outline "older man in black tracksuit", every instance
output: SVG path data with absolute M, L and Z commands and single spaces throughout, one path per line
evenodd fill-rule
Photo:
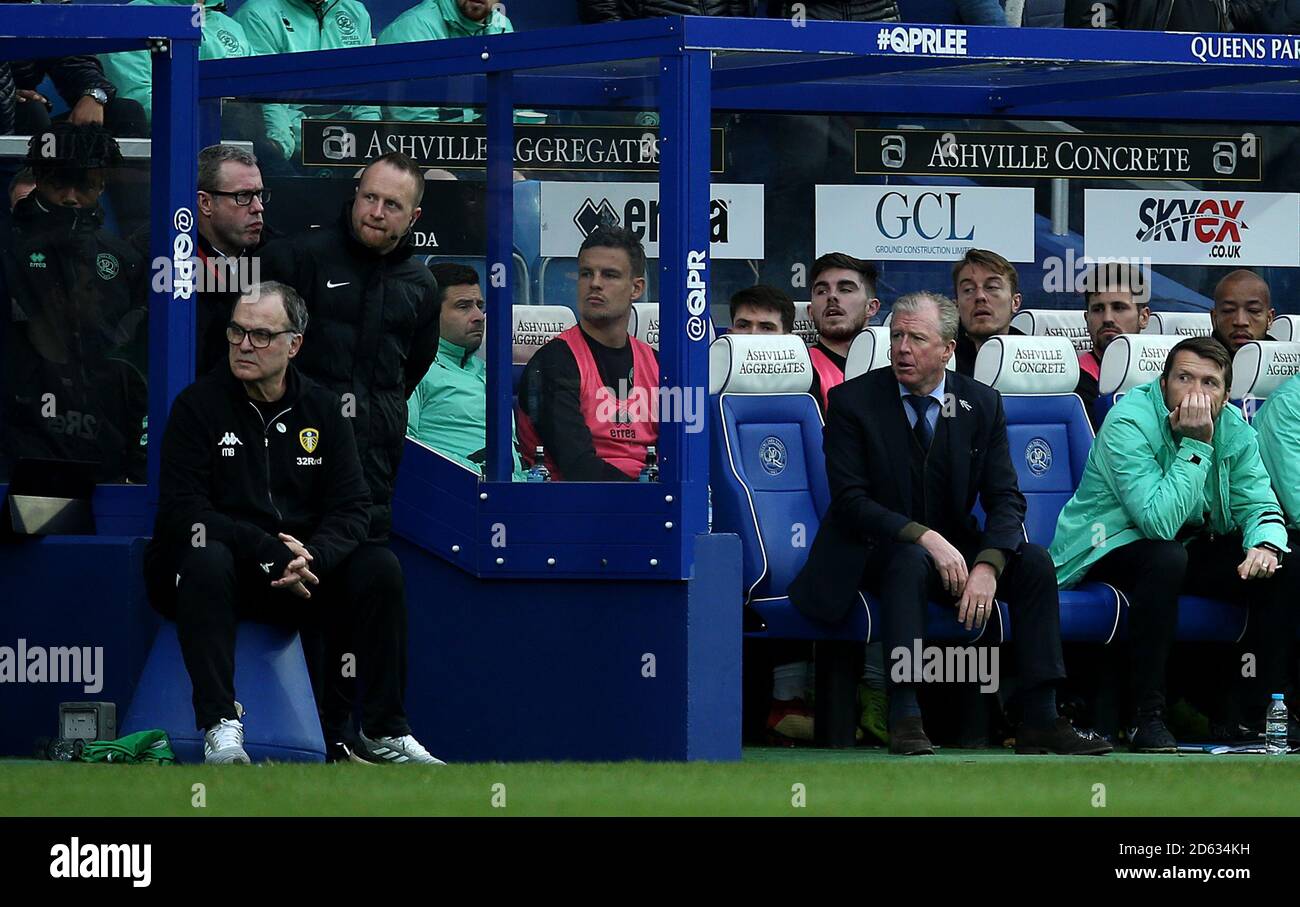
M 302 626 L 327 734 L 337 741 L 343 730 L 329 722 L 352 711 L 339 671 L 342 652 L 354 653 L 357 677 L 365 687 L 358 761 L 438 763 L 410 734 L 402 703 L 406 658 L 405 619 L 400 570 L 391 569 L 389 550 L 367 543 L 369 496 L 356 452 L 351 421 L 343 415 L 340 398 L 301 375 L 290 362 L 302 347 L 308 313 L 294 289 L 269 281 L 256 286 L 233 307 L 228 326 L 229 368 L 206 374 L 177 397 L 164 431 L 158 519 L 144 562 L 151 603 L 174 620 L 192 683 L 197 726 L 205 732 L 205 759 L 211 763 L 248 763 L 233 682 L 237 621 L 241 616 L 283 621 Z M 328 645 L 309 644 L 322 636 Z

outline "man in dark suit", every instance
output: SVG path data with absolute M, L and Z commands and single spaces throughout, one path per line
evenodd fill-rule
M 1058 595 L 1052 562 L 1044 548 L 1026 543 L 1022 521 L 1027 507 L 1010 460 L 1002 397 L 991 388 L 944 369 L 954 350 L 959 321 L 956 304 L 939 294 L 921 292 L 902 296 L 894 305 L 891 324 L 891 366 L 849 380 L 831 391 L 823 444 L 832 499 L 804 569 L 789 589 L 791 602 L 809 617 L 832 622 L 842 619 L 854 605 L 863 584 L 883 601 L 883 643 L 892 660 L 922 643 L 926 600 L 952 601 L 966 628 L 983 626 L 997 598 L 1010 604 L 1025 709 L 1015 748 L 1022 753 L 1105 754 L 1112 746 L 1093 735 L 1080 735 L 1056 710 L 1054 685 L 1064 677 L 1059 628 Z M 934 752 L 922 724 L 915 683 L 896 680 L 892 669 L 888 672 L 890 752 L 912 755 Z M 971 514 L 977 495 L 987 516 L 982 532 Z

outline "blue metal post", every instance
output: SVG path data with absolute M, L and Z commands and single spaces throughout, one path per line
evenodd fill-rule
M 694 535 L 705 531 L 705 499 L 708 476 L 708 429 L 703 410 L 708 383 L 710 184 L 711 53 L 704 51 L 691 51 L 661 58 L 660 203 L 660 389 L 673 389 L 667 399 L 691 400 L 698 419 L 688 424 L 679 417 L 690 410 L 684 404 L 674 422 L 660 421 L 661 476 L 666 484 L 681 483 L 681 507 L 678 523 L 683 572 L 687 574 L 694 555 Z
M 170 269 L 171 279 L 163 290 L 157 289 L 158 281 L 152 281 L 149 320 L 149 419 L 148 472 L 150 513 L 157 507 L 162 429 L 174 398 L 191 382 L 194 371 L 195 343 L 194 297 L 196 174 L 197 143 L 196 106 L 199 31 L 195 29 L 193 39 L 172 39 L 165 50 L 151 54 L 153 91 L 152 186 L 150 249 L 152 258 L 151 274 L 158 274 L 158 268 Z
M 513 273 L 513 127 L 512 74 L 507 70 L 487 74 L 487 209 L 486 213 L 487 247 L 486 251 L 487 283 L 485 294 L 487 305 L 487 477 L 489 481 L 510 481 L 512 470 L 512 423 L 511 392 Z

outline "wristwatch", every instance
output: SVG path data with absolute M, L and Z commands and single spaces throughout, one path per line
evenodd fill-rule
M 107 104 L 109 100 L 108 94 L 101 88 L 96 87 L 87 90 L 83 94 L 84 97 L 90 97 L 100 105 L 103 106 Z
M 1262 548 L 1269 551 L 1275 555 L 1279 566 L 1282 564 L 1284 553 L 1279 547 L 1269 542 L 1261 542 L 1258 547 Z

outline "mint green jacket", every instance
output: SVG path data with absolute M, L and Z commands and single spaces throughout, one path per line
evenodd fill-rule
M 305 0 L 247 0 L 235 14 L 235 19 L 244 27 L 254 55 L 277 54 L 368 46 L 373 44 L 370 14 L 360 0 L 323 0 L 318 5 Z M 380 116 L 378 107 L 340 107 L 336 105 L 306 105 L 286 103 L 265 105 L 263 109 L 269 139 L 281 148 L 287 158 L 291 158 L 301 142 L 300 122 L 306 117 L 323 119 L 379 120 Z
M 377 44 L 392 44 L 509 33 L 513 32 L 512 23 L 496 6 L 483 23 L 464 17 L 455 0 L 424 0 L 416 5 L 406 10 L 384 29 L 379 36 Z M 469 122 L 476 118 L 472 111 L 452 108 L 420 107 L 384 107 L 384 118 L 412 121 L 433 121 L 444 120 Z
M 223 0 L 206 0 L 202 16 L 202 38 L 199 50 L 199 60 L 207 60 L 251 56 L 252 51 L 244 29 L 236 20 L 225 14 Z M 119 97 L 133 99 L 141 104 L 147 117 L 151 118 L 151 67 L 150 54 L 146 51 L 132 51 L 100 55 L 99 59 L 107 77 L 117 88 Z M 183 6 L 192 7 L 190 0 L 133 0 L 127 5 Z
M 481 473 L 479 465 L 469 461 L 469 455 L 483 449 L 486 443 L 486 366 L 483 360 L 462 347 L 440 338 L 438 352 L 433 364 L 408 400 L 407 436 L 455 460 L 476 473 Z M 524 481 L 524 476 L 517 451 L 513 451 L 514 481 Z
M 1256 434 L 1235 406 L 1225 406 L 1217 418 L 1212 445 L 1185 437 L 1175 438 L 1169 427 L 1168 413 L 1158 379 L 1129 392 L 1108 414 L 1092 447 L 1078 489 L 1060 513 L 1050 551 L 1061 588 L 1080 582 L 1091 565 L 1112 550 L 1142 539 L 1174 540 L 1185 527 L 1221 534 L 1241 532 L 1245 549 L 1267 541 L 1288 552 L 1285 525 L 1261 458 Z
M 1275 392 L 1269 396 L 1255 417 L 1253 425 L 1258 435 L 1261 457 L 1271 479 L 1273 489 L 1280 502 L 1289 526 L 1300 530 L 1300 375 L 1289 379 Z

